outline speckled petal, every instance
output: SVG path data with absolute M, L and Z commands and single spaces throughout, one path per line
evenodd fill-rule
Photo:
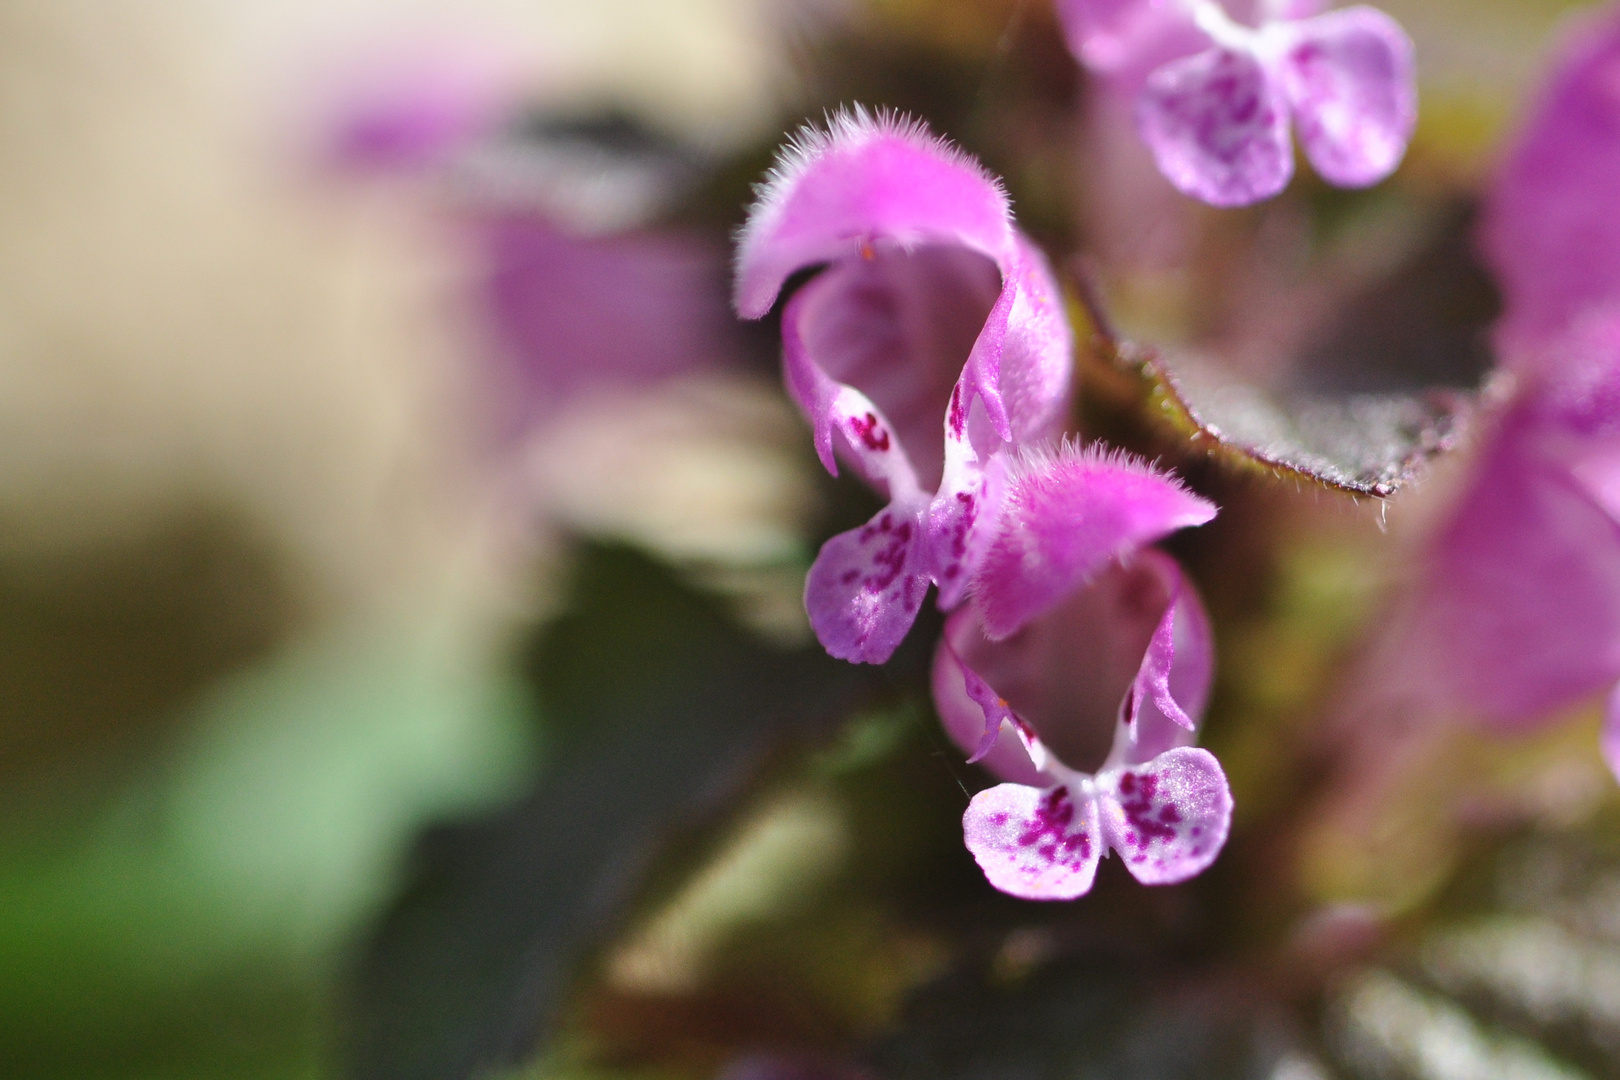
M 1016 784 L 1002 784 L 975 795 L 963 817 L 965 843 L 991 884 L 1000 891 L 1031 900 L 1069 900 L 1087 893 L 1092 886 L 1101 851 L 1096 802 L 1088 797 L 1075 798 L 1065 787 L 1037 788 Z
M 1215 506 L 1184 488 L 1178 480 L 1131 459 L 1065 445 L 1055 452 L 1025 455 L 1010 469 L 1001 511 L 992 527 L 994 536 L 974 576 L 973 593 L 983 614 L 985 633 L 992 639 L 1004 638 L 1063 599 L 1107 563 L 1183 527 L 1203 524 L 1215 516 Z
M 929 583 L 922 533 L 926 503 L 894 504 L 879 512 L 868 524 L 833 537 L 822 548 L 806 579 L 805 606 L 817 638 L 830 655 L 853 662 L 881 663 L 889 659 L 910 628 L 926 596 Z
M 1281 192 L 1292 175 L 1293 165 L 1286 101 L 1260 62 L 1246 51 L 1214 48 L 1159 67 L 1150 75 L 1137 103 L 1137 127 L 1164 176 L 1181 192 L 1215 206 L 1230 207 L 1250 204 Z
M 1302 148 L 1318 173 L 1332 184 L 1349 187 L 1369 186 L 1390 175 L 1403 157 L 1416 120 L 1417 104 L 1412 43 L 1398 23 L 1383 12 L 1359 5 L 1294 23 L 1278 24 L 1289 42 L 1277 63 L 1277 70 L 1292 106 Z
M 1101 825 L 1110 847 L 1117 851 L 1132 874 L 1145 885 L 1172 884 L 1197 875 L 1214 861 L 1225 842 L 1230 824 L 1232 801 L 1227 781 L 1215 756 L 1199 748 L 1179 746 L 1144 763 L 1098 776 Z

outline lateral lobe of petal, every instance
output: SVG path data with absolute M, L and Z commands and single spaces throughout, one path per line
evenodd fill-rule
M 895 504 L 879 512 L 868 524 L 833 537 L 824 545 L 806 578 L 805 607 L 819 641 L 831 656 L 853 662 L 880 663 L 887 661 L 909 630 L 927 594 L 929 579 L 923 567 L 922 519 L 927 503 Z
M 1208 699 L 1214 668 L 1213 639 L 1209 619 L 1195 588 L 1170 556 L 1149 548 L 1136 558 L 1153 566 L 1171 582 L 1171 602 L 1145 654 L 1134 687 L 1136 710 L 1134 726 L 1123 734 L 1128 740 L 1120 759 L 1126 764 L 1137 765 L 1175 747 L 1191 744 Z M 1162 646 L 1162 632 L 1170 628 L 1170 650 L 1155 653 L 1155 646 Z
M 1134 727 L 1146 702 L 1156 706 L 1166 719 L 1189 731 L 1195 730 L 1195 722 L 1176 700 L 1171 692 L 1169 681 L 1175 658 L 1175 627 L 1181 598 L 1179 585 L 1171 592 L 1171 600 L 1150 640 L 1132 688 L 1129 721 Z
M 1600 738 L 1600 749 L 1607 764 L 1616 777 L 1620 779 L 1620 684 L 1610 692 L 1606 707 L 1604 723 Z
M 1416 120 L 1417 108 L 1412 43 L 1397 22 L 1377 9 L 1356 6 L 1294 23 L 1285 30 L 1293 40 L 1280 58 L 1278 72 L 1293 109 L 1304 151 L 1319 175 L 1333 184 L 1349 187 L 1367 186 L 1386 178 L 1402 160 Z
M 1129 870 L 1143 885 L 1172 884 L 1197 875 L 1214 861 L 1225 842 L 1229 830 L 1232 805 L 1229 786 L 1217 760 L 1209 752 L 1192 746 L 1169 750 L 1147 762 L 1103 775 L 1113 781 L 1099 798 L 1102 832 Z
M 964 670 L 965 664 L 946 640 L 942 639 L 936 649 L 932 672 L 932 694 L 936 710 L 947 735 L 967 754 L 972 754 L 984 738 L 986 718 L 984 708 L 967 693 Z M 979 765 L 997 779 L 1016 783 L 1040 786 L 1047 782 L 1020 738 L 1008 727 L 1002 727 L 988 754 L 979 760 Z M 946 638 L 951 635 L 950 623 L 967 617 L 969 609 L 964 609 L 951 617 L 947 625 Z
M 734 304 L 744 318 L 760 318 L 770 309 L 785 280 L 798 270 L 860 253 L 862 245 L 883 237 L 909 247 L 932 240 L 960 244 L 999 261 L 1008 253 L 1012 235 L 1010 207 L 998 183 L 975 161 L 928 132 L 921 124 L 857 110 L 833 116 L 826 131 L 805 128 L 782 154 L 751 208 L 739 240 Z
M 1063 786 L 1043 790 L 1019 784 L 1002 784 L 977 794 L 963 816 L 964 842 L 995 889 L 1030 900 L 1067 900 L 1086 894 L 1092 886 L 1101 852 L 1096 801 L 1087 797 L 1077 799 Z
M 1181 192 L 1216 206 L 1242 206 L 1270 197 L 1283 189 L 1292 175 L 1293 165 L 1286 102 L 1260 62 L 1252 54 L 1216 47 L 1160 67 L 1150 75 L 1137 101 L 1137 126 L 1164 176 Z
M 1203 524 L 1215 516 L 1215 506 L 1188 491 L 1176 479 L 1124 458 L 1108 456 L 1067 446 L 1050 455 L 1032 455 L 1019 462 L 1010 472 L 1000 514 L 992 525 L 992 538 L 974 578 L 973 589 L 989 638 L 1002 639 L 1057 603 L 1110 561 L 1183 527 Z

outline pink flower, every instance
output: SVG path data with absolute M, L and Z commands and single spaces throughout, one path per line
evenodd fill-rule
M 839 454 L 891 501 L 869 524 L 829 540 L 808 576 L 805 602 L 818 637 L 832 655 L 859 662 L 881 662 L 891 655 L 921 607 L 930 583 L 938 583 L 942 608 L 958 603 L 982 551 L 980 522 L 998 503 L 1005 449 L 1049 438 L 1060 431 L 1069 398 L 1072 341 L 1059 293 L 1043 256 L 1015 229 L 1002 187 L 970 158 L 936 138 L 919 123 L 857 110 L 833 117 L 826 131 L 807 129 L 790 142 L 760 192 L 739 238 L 734 301 L 745 319 L 766 315 L 789 277 L 802 270 L 822 268 L 793 294 L 783 311 L 784 369 L 788 388 L 813 425 L 815 446 L 824 465 L 836 475 Z
M 1610 8 L 1569 42 L 1518 140 L 1506 156 L 1483 208 L 1484 249 L 1503 287 L 1505 307 L 1497 335 L 1505 366 L 1518 376 L 1517 390 L 1482 452 L 1469 484 L 1432 543 L 1405 630 L 1421 659 L 1420 677 L 1441 708 L 1460 708 L 1498 726 L 1522 728 L 1620 681 L 1620 233 L 1613 200 L 1620 178 L 1620 9 Z M 1611 698 L 1604 746 L 1612 767 L 1620 772 L 1620 695 Z
M 1402 160 L 1416 120 L 1413 46 L 1401 27 L 1382 12 L 1363 5 L 1317 15 L 1309 2 L 1269 3 L 1254 27 L 1238 21 L 1217 0 L 1058 0 L 1072 50 L 1093 72 L 1128 83 L 1136 96 L 1136 125 L 1163 175 L 1181 192 L 1217 206 L 1242 206 L 1267 198 L 1284 188 L 1294 171 L 1289 119 L 1297 126 L 1306 155 L 1323 179 L 1340 186 L 1365 187 L 1386 178 Z
M 978 796 L 965 819 L 967 843 L 997 888 L 1030 897 L 1073 897 L 1087 891 L 1098 857 L 1112 845 L 1143 881 L 1177 881 L 1207 866 L 1224 840 L 1231 802 L 1218 763 L 1189 744 L 1208 683 L 1211 657 L 1207 619 L 1171 559 L 1138 549 L 1180 528 L 1209 521 L 1216 508 L 1148 465 L 1067 444 L 1042 449 L 1061 429 L 1069 392 L 1071 340 L 1045 259 L 1015 229 L 1004 192 L 977 164 L 914 124 L 855 111 L 795 139 L 764 186 L 740 237 L 735 302 L 743 317 L 764 316 L 790 276 L 815 269 L 782 310 L 787 387 L 813 424 L 816 450 L 831 472 L 841 456 L 890 499 L 870 523 L 828 540 L 807 578 L 806 606 L 817 635 L 830 654 L 855 661 L 883 662 L 907 633 L 932 583 L 944 611 L 957 608 L 937 657 L 935 688 L 942 715 L 957 741 L 1025 785 L 1007 784 Z M 1053 755 L 978 669 L 1005 683 L 995 656 L 1022 657 L 1056 682 L 1119 650 L 1114 615 L 1140 615 L 1140 606 L 1105 610 L 1087 640 L 1058 636 L 1073 655 L 1029 647 L 1106 601 L 1126 574 L 1149 574 L 1151 632 L 1128 660 L 1133 675 L 1113 752 L 1095 775 L 1074 771 Z M 1025 737 L 1022 749 L 999 738 L 1006 726 Z
M 965 842 L 994 887 L 1026 899 L 1072 899 L 1090 890 L 1099 860 L 1111 850 L 1119 853 L 1127 869 L 1144 884 L 1168 884 L 1191 878 L 1212 863 L 1226 840 L 1232 805 L 1226 778 L 1214 756 L 1191 745 L 1208 693 L 1214 659 L 1209 623 L 1195 592 L 1170 557 L 1148 549 L 1122 564 L 1111 559 L 1090 583 L 1001 642 L 989 640 L 979 609 L 969 605 L 951 617 L 934 662 L 934 697 L 943 722 L 953 738 L 1005 782 L 976 795 L 964 816 Z M 1112 744 L 1103 757 L 1099 737 L 1112 729 Z
M 1045 443 L 1060 431 L 1068 402 L 1072 343 L 1058 291 L 1043 257 L 1014 227 L 1004 191 L 982 168 L 914 123 L 858 111 L 834 117 L 828 131 L 806 131 L 789 145 L 752 208 L 739 240 L 735 303 L 744 318 L 766 314 L 790 275 L 822 266 L 788 301 L 782 315 L 785 381 L 813 425 L 817 453 L 831 472 L 840 453 L 891 500 L 868 524 L 828 540 L 808 575 L 805 598 L 813 628 L 831 655 L 859 662 L 887 661 L 912 624 L 932 583 L 943 611 L 957 607 L 971 585 L 981 597 L 994 632 L 1008 632 L 1058 600 L 1097 562 L 1211 516 L 1214 509 L 1153 470 L 1071 450 L 1013 460 L 1012 451 Z

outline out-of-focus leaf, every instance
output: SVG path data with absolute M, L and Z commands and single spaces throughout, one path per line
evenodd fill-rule
M 1328 1046 L 1343 1071 L 1356 1080 L 1444 1080 L 1477 1077 L 1547 1080 L 1620 1076 L 1620 879 L 1620 849 L 1614 842 L 1613 807 L 1580 829 L 1528 831 L 1479 855 L 1407 936 L 1372 965 L 1339 981 L 1324 1016 Z
M 1095 287 L 1078 273 L 1092 324 L 1095 360 L 1136 380 L 1134 388 L 1114 386 L 1169 425 L 1179 438 L 1232 465 L 1322 485 L 1354 495 L 1387 498 L 1420 474 L 1432 459 L 1457 445 L 1491 361 L 1485 334 L 1500 305 L 1495 288 L 1472 251 L 1471 214 L 1455 209 L 1433 213 L 1427 240 L 1388 269 L 1362 267 L 1348 254 L 1340 259 L 1350 267 L 1328 267 L 1294 297 L 1278 297 L 1278 305 L 1298 304 L 1303 315 L 1270 315 L 1287 352 L 1286 362 L 1274 355 L 1277 343 L 1229 342 L 1156 346 L 1124 339 L 1115 329 Z M 1242 380 L 1222 352 L 1228 349 L 1260 353 L 1270 373 L 1264 385 Z M 1264 326 L 1263 316 L 1252 313 L 1241 321 Z M 1337 245 L 1355 246 L 1354 232 Z
M 326 1009 L 338 946 L 386 901 L 395 883 L 400 855 L 421 821 L 499 800 L 517 788 L 531 761 L 529 726 L 510 686 L 469 656 L 455 630 L 423 611 L 403 627 L 366 625 L 303 640 L 216 682 L 171 725 L 178 732 L 168 754 L 130 770 L 114 799 L 72 832 L 29 836 L 21 814 L 5 819 L 8 843 L 0 857 L 0 1072 L 9 1077 L 298 1077 L 314 1075 L 328 1057 Z
M 399 1080 L 468 1077 L 517 1064 L 550 1036 L 569 977 L 631 895 L 655 845 L 738 785 L 746 766 L 787 733 L 816 727 L 841 711 L 873 670 L 839 664 L 816 648 L 787 651 L 772 648 L 738 628 L 719 603 L 684 588 L 672 573 L 627 549 L 591 548 L 580 559 L 573 610 L 539 634 L 529 666 L 554 736 L 550 770 L 533 796 L 493 820 L 435 830 L 421 844 L 417 878 L 368 946 L 355 983 L 348 1056 L 352 1075 Z
M 873 1057 L 887 1080 L 1214 1080 L 1321 1076 L 1299 1018 L 1259 980 L 1225 980 L 1112 958 L 1100 957 L 1056 966 L 1011 985 L 1000 984 L 988 973 L 960 973 L 917 999 L 903 1031 L 884 1043 Z

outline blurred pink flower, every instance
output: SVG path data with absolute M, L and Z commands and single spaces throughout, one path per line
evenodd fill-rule
M 1242 206 L 1267 198 L 1285 188 L 1294 170 L 1289 118 L 1295 122 L 1307 157 L 1323 178 L 1338 186 L 1365 187 L 1386 178 L 1401 161 L 1416 120 L 1416 98 L 1412 43 L 1397 23 L 1382 12 L 1362 5 L 1319 15 L 1310 0 L 1263 5 L 1254 27 L 1241 22 L 1216 0 L 1059 0 L 1059 8 L 1073 53 L 1095 73 L 1126 83 L 1134 96 L 1137 129 L 1164 176 L 1181 192 L 1217 206 Z
M 1444 704 L 1462 707 L 1489 722 L 1512 728 L 1532 724 L 1620 680 L 1620 242 L 1614 198 L 1620 179 L 1620 9 L 1610 8 L 1569 41 L 1516 143 L 1509 149 L 1483 207 L 1482 244 L 1504 290 L 1504 314 L 1497 333 L 1504 366 L 1518 375 L 1517 389 L 1481 454 L 1464 494 L 1431 544 L 1409 631 L 1425 659 L 1424 678 Z M 1612 766 L 1620 773 L 1620 701 L 1611 702 L 1603 746 Z

